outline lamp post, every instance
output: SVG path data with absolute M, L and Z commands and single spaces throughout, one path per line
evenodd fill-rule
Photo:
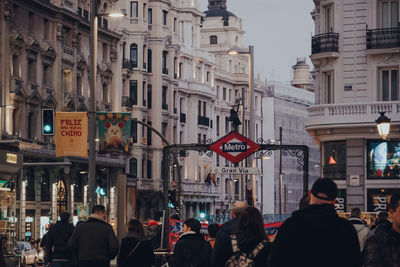
M 96 85 L 97 63 L 97 50 L 98 28 L 98 16 L 121 17 L 125 16 L 121 12 L 117 12 L 113 11 L 108 13 L 98 13 L 99 0 L 95 0 L 91 2 L 91 27 L 90 50 L 91 59 L 90 66 L 90 100 L 88 122 L 89 126 L 88 133 L 89 154 L 88 163 L 89 166 L 88 171 L 88 176 L 89 192 L 88 194 L 90 210 L 94 206 L 96 199 L 95 187 L 96 173 L 96 132 L 97 128 L 96 123 Z
M 229 55 L 235 56 L 239 54 L 245 54 L 249 55 L 249 107 L 250 111 L 249 126 L 249 139 L 255 141 L 254 126 L 254 46 L 250 45 L 248 50 L 244 50 L 237 47 L 231 48 L 228 52 Z M 255 193 L 254 195 L 255 189 L 255 175 L 252 175 L 251 182 L 252 194 L 251 198 L 253 204 L 256 204 Z M 253 154 L 249 156 L 250 167 L 255 167 L 254 155 Z
M 386 116 L 385 117 L 385 112 L 380 112 L 380 117 L 376 120 L 378 132 L 381 137 L 385 140 L 389 134 L 390 132 L 390 123 L 391 119 Z

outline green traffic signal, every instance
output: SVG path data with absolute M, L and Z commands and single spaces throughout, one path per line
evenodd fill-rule
M 54 135 L 54 110 L 52 109 L 42 109 L 42 134 L 45 135 Z

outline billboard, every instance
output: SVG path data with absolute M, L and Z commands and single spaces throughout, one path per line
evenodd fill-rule
M 389 204 L 391 196 L 396 193 L 400 193 L 400 189 L 367 189 L 367 211 L 370 212 L 374 212 L 387 211 L 387 205 Z
M 367 146 L 367 179 L 400 179 L 400 140 L 369 140 Z
M 130 142 L 131 138 L 131 114 L 123 112 L 98 112 L 97 115 L 98 124 L 99 142 L 99 152 L 102 153 L 116 152 L 118 153 L 122 152 L 129 153 Z
M 69 156 L 88 157 L 88 118 L 86 112 L 56 112 L 55 121 L 55 133 L 56 153 L 56 157 Z

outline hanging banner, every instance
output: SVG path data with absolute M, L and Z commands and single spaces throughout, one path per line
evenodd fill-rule
M 129 153 L 130 142 L 131 138 L 131 114 L 122 112 L 98 112 L 97 115 L 98 120 L 99 142 L 99 149 L 100 153 L 104 153 L 115 152 L 119 153 L 121 152 Z
M 88 157 L 88 118 L 86 112 L 56 112 L 55 119 L 55 133 L 56 153 L 56 157 L 69 156 Z

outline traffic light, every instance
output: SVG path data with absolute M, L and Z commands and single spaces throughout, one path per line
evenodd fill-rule
M 200 220 L 202 220 L 206 219 L 207 215 L 206 210 L 206 206 L 205 202 L 200 202 L 199 205 L 199 216 Z
M 107 194 L 107 174 L 105 174 L 101 171 L 100 170 L 97 172 L 96 183 L 96 190 L 95 192 L 101 196 L 106 196 Z
M 173 190 L 168 190 L 168 198 L 169 202 L 168 203 L 168 207 L 173 208 L 177 207 L 176 195 L 176 191 L 175 189 Z
M 54 135 L 54 109 L 42 109 L 42 134 L 45 135 Z

